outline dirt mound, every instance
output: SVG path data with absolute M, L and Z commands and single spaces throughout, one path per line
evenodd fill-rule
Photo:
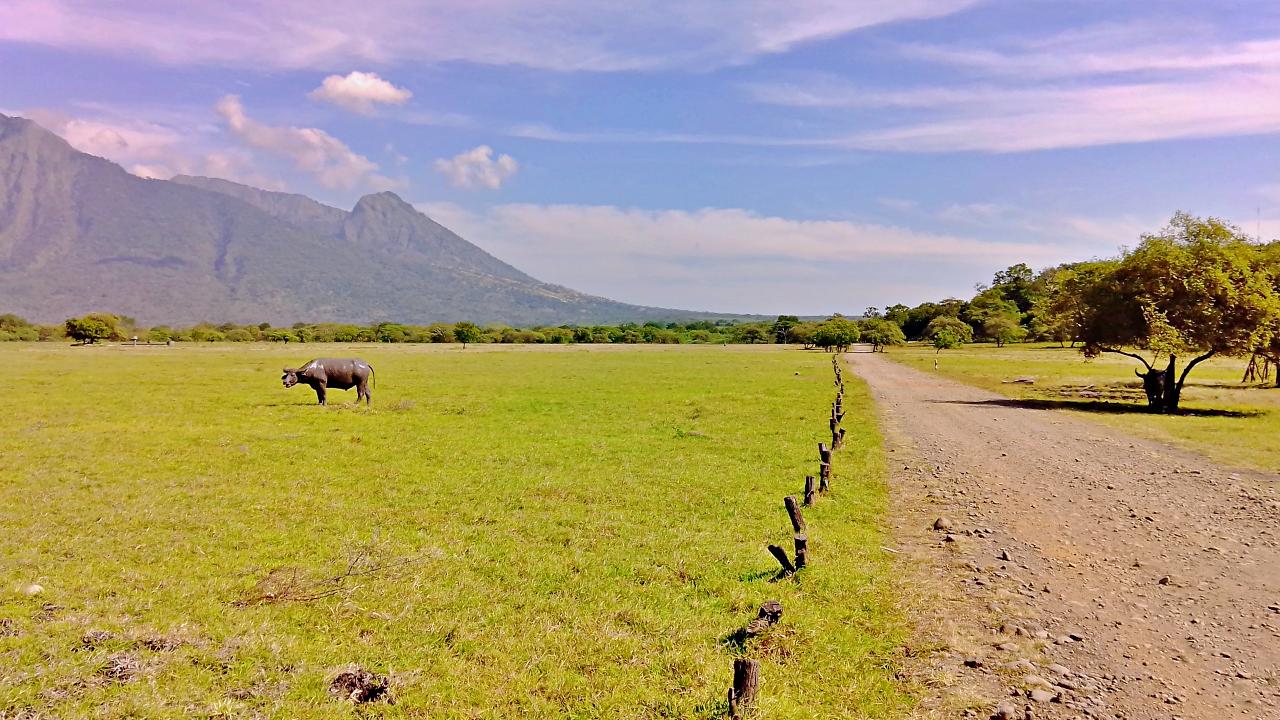
M 390 682 L 387 677 L 370 672 L 358 666 L 354 666 L 335 675 L 329 685 L 329 691 L 336 699 L 348 701 L 357 704 L 381 701 L 391 703 Z

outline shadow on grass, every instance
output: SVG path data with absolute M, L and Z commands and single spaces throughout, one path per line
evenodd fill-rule
M 1001 398 L 978 401 L 938 400 L 933 402 L 943 404 L 1008 407 L 1030 409 L 1065 409 L 1106 414 L 1126 414 L 1157 415 L 1144 404 L 1098 400 L 1067 400 L 1032 398 Z M 1243 411 L 1216 409 L 1184 408 L 1177 414 L 1181 416 L 1246 418 L 1259 416 L 1264 413 L 1257 411 Z

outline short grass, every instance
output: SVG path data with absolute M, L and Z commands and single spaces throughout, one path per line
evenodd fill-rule
M 880 549 L 886 499 L 880 443 L 864 387 L 849 383 L 849 446 L 836 456 L 834 492 L 808 511 L 813 565 L 796 579 L 776 582 L 765 544 L 791 538 L 781 497 L 800 491 L 805 473 L 814 471 L 833 391 L 829 355 L 778 348 L 513 348 L 222 346 L 146 348 L 0 345 L 5 404 L 0 463 L 0 717 L 276 718 L 393 717 L 438 718 L 689 718 L 722 716 L 736 647 L 726 639 L 767 599 L 781 599 L 786 615 L 774 632 L 746 649 L 763 662 L 759 718 L 898 718 L 910 705 L 909 691 L 894 679 L 906 631 L 895 606 L 891 567 Z M 334 392 L 328 408 L 317 407 L 309 388 L 282 389 L 278 370 L 316 354 L 360 354 L 378 370 L 372 410 L 353 407 L 354 392 Z M 327 696 L 327 678 L 348 662 L 393 676 L 395 703 L 352 707 Z M 33 582 L 45 589 L 30 598 L 19 591 Z
M 1280 471 L 1280 391 L 1273 382 L 1263 385 L 1245 385 L 1240 382 L 1247 361 L 1236 358 L 1214 358 L 1196 367 L 1189 375 L 1182 402 L 1187 414 L 1170 416 L 1147 413 L 1140 379 L 1133 375 L 1138 362 L 1116 354 L 1085 361 L 1078 349 L 1063 348 L 1055 344 L 1019 344 L 998 348 L 989 344 L 975 344 L 937 354 L 934 349 L 918 345 L 890 349 L 889 358 L 932 373 L 935 358 L 942 374 L 1042 406 L 1062 408 L 1149 437 L 1181 445 L 1226 463 L 1273 471 Z M 1022 376 L 1035 379 L 1034 386 L 1010 382 Z

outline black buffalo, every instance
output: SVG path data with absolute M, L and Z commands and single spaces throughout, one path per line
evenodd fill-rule
M 357 404 L 362 397 L 368 406 L 371 402 L 369 384 L 374 375 L 374 370 L 369 364 L 359 358 L 321 358 L 312 360 L 298 368 L 284 368 L 283 383 L 284 387 L 289 388 L 299 383 L 307 384 L 315 390 L 320 405 L 326 405 L 326 389 L 331 388 L 345 390 L 353 387 L 357 388 Z

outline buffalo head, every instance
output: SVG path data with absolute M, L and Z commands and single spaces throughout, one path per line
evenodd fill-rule
M 298 382 L 298 369 L 283 368 L 282 384 L 286 388 L 290 388 Z

